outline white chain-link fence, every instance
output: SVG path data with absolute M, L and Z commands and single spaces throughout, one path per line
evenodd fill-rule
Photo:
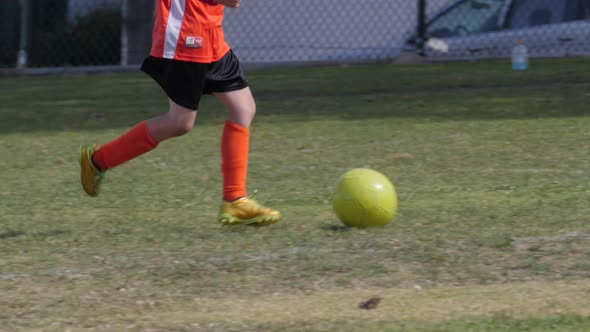
M 516 41 L 521 40 L 528 46 L 531 56 L 562 56 L 590 54 L 590 0 L 310 0 L 243 0 L 240 9 L 227 9 L 224 27 L 228 41 L 244 63 L 255 64 L 330 62 L 363 62 L 395 59 L 403 51 L 420 53 L 431 59 L 495 58 L 508 56 Z M 150 46 L 153 12 L 153 0 L 2 0 L 0 6 L 0 68 L 23 68 L 89 66 L 116 66 L 137 65 L 146 56 Z M 419 25 L 419 14 L 423 4 L 425 9 L 424 25 Z
M 228 40 L 236 52 L 244 61 L 257 63 L 264 62 L 353 61 L 391 59 L 397 56 L 401 50 L 403 37 L 415 31 L 417 19 L 417 0 L 374 0 L 354 1 L 332 0 L 303 0 L 291 1 L 269 0 L 257 0 L 250 3 L 245 2 L 243 7 L 237 10 L 227 10 L 225 25 Z

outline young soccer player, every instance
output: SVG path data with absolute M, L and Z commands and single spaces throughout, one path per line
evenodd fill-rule
M 225 225 L 245 224 L 259 226 L 270 225 L 280 220 L 281 215 L 278 211 L 262 206 L 247 196 L 246 184 L 249 148 L 250 125 L 256 110 L 255 102 L 239 61 L 225 41 L 222 26 L 224 7 L 239 7 L 241 0 L 157 0 L 151 53 L 140 68 L 159 84 L 169 98 L 169 111 L 164 115 L 141 122 L 120 137 L 99 147 L 92 145 L 82 146 L 80 160 L 82 186 L 88 195 L 94 197 L 98 195 L 101 181 L 106 171 L 152 150 L 162 141 L 188 133 L 193 126 L 202 94 L 212 94 L 218 98 L 229 112 L 222 134 L 221 148 L 223 183 L 223 200 L 218 221 Z

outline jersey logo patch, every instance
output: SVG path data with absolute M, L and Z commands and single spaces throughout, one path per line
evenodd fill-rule
M 186 47 L 193 48 L 201 48 L 203 44 L 203 38 L 201 37 L 196 37 L 188 36 L 186 39 L 186 44 L 185 42 Z

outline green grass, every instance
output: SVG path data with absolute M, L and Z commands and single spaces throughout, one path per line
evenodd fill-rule
M 249 73 L 259 109 L 252 131 L 249 190 L 258 190 L 257 199 L 284 212 L 284 221 L 269 228 L 221 228 L 216 222 L 220 193 L 219 142 L 225 111 L 211 96 L 203 100 L 193 133 L 162 144 L 157 150 L 108 173 L 100 198 L 84 197 L 78 181 L 77 149 L 80 143 L 102 143 L 116 137 L 140 120 L 163 113 L 168 103 L 159 88 L 142 74 L 0 79 L 0 330 L 234 331 L 590 331 L 590 263 L 590 189 L 590 82 L 587 59 L 533 61 L 531 71 L 516 74 L 503 62 L 463 63 L 410 66 L 377 65 L 256 71 Z M 342 227 L 331 212 L 330 201 L 337 176 L 354 167 L 371 167 L 391 177 L 399 195 L 399 212 L 394 223 L 384 228 L 359 230 Z M 358 310 L 358 304 L 372 296 L 383 298 L 376 310 Z

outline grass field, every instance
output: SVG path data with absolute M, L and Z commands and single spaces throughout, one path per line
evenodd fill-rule
M 144 118 L 157 115 L 166 108 L 166 99 L 156 85 L 140 73 L 78 77 L 4 78 L 0 80 L 0 325 L 1 331 L 424 331 L 590 331 L 590 73 L 587 59 L 533 61 L 531 71 L 516 74 L 503 62 L 400 66 L 382 65 L 254 71 L 250 75 L 259 109 L 253 128 L 249 183 L 250 191 L 258 190 L 257 200 L 283 211 L 285 221 L 267 228 L 221 228 L 216 222 L 220 193 L 219 141 L 225 112 L 212 97 L 205 98 L 193 133 L 162 144 L 157 150 L 108 173 L 100 198 L 90 199 L 81 192 L 76 152 L 80 143 L 107 142 Z M 360 230 L 342 227 L 331 212 L 330 200 L 338 175 L 354 167 L 370 167 L 390 176 L 397 189 L 400 206 L 394 223 L 384 228 Z M 358 304 L 376 295 L 382 299 L 375 310 L 361 310 Z

